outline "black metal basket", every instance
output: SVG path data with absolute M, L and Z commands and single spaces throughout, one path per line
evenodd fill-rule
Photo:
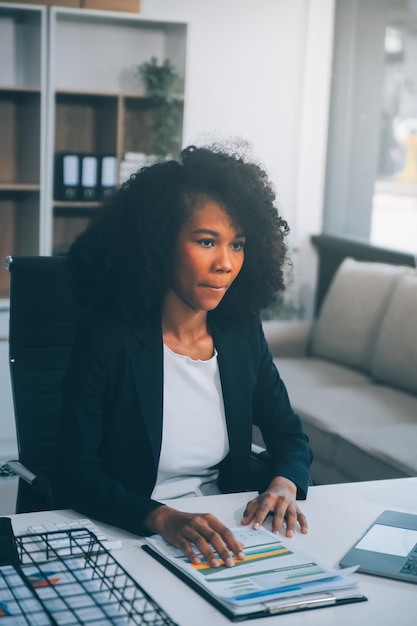
M 78 624 L 100 626 L 110 625 L 125 626 L 136 625 L 177 626 L 163 610 L 122 567 L 91 531 L 83 528 L 15 536 L 15 550 L 7 564 L 0 566 L 0 623 L 5 616 L 7 625 L 20 625 L 39 626 L 60 625 L 70 626 Z M 3 552 L 10 551 L 10 545 Z

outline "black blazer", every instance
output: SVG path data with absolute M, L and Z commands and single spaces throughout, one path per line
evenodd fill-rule
M 146 329 L 106 316 L 91 316 L 80 323 L 64 385 L 62 416 L 57 448 L 57 465 L 52 480 L 56 506 L 63 508 L 73 508 L 84 514 L 138 534 L 146 534 L 142 522 L 145 516 L 159 504 L 150 498 L 156 479 L 162 437 L 163 379 L 163 346 L 160 319 Z M 291 408 L 285 387 L 273 363 L 260 323 L 244 329 L 224 331 L 213 325 L 211 329 L 217 352 L 229 440 L 230 452 L 220 467 L 220 487 L 224 492 L 243 491 L 248 488 L 252 429 L 252 423 L 260 427 L 270 454 L 272 475 L 281 475 L 289 478 L 298 486 L 298 498 L 306 498 L 311 453 L 299 419 Z M 181 446 L 181 432 L 177 443 Z

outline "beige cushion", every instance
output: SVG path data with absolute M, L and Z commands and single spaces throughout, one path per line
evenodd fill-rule
M 321 461 L 344 476 L 346 480 L 370 480 L 417 475 L 417 457 L 414 446 L 417 436 L 417 396 L 385 385 L 373 384 L 360 384 L 358 385 L 344 385 L 340 387 L 292 388 L 290 396 L 293 408 L 300 417 L 306 432 L 310 437 L 310 443 L 315 459 Z M 327 482 L 326 476 L 316 477 L 313 462 L 312 477 L 318 482 Z
M 315 389 L 321 387 L 337 387 L 357 385 L 368 385 L 372 383 L 372 378 L 364 372 L 322 359 L 312 357 L 298 358 L 285 358 L 274 359 L 274 362 L 283 381 L 289 393 L 291 401 L 293 390 L 301 389 L 303 393 L 311 389 Z
M 312 355 L 333 360 L 366 371 L 370 371 L 374 346 L 381 322 L 397 280 L 407 271 L 406 267 L 379 263 L 361 262 L 349 258 L 344 260 L 336 273 L 322 306 L 319 317 L 313 328 L 311 350 Z
M 376 343 L 372 367 L 372 374 L 374 378 L 382 382 L 399 387 L 417 394 L 417 273 L 414 269 L 400 278 L 395 289 L 379 331 Z

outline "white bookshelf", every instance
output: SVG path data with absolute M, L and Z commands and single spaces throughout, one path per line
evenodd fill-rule
M 137 71 L 138 65 L 154 56 L 161 62 L 168 58 L 177 68 L 181 76 L 185 78 L 186 24 L 179 22 L 169 22 L 144 19 L 139 15 L 100 11 L 70 9 L 51 7 L 48 45 L 50 52 L 48 106 L 49 113 L 47 163 L 53 163 L 55 152 L 69 152 L 102 153 L 116 156 L 119 164 L 126 152 L 150 152 L 152 148 L 152 104 L 145 96 Z M 87 224 L 98 203 L 55 201 L 53 193 L 53 168 L 48 167 L 46 184 L 47 194 L 47 208 L 44 218 L 45 252 L 66 246 Z
M 47 13 L 46 7 L 0 3 L 0 110 L 0 299 L 8 299 L 9 276 L 4 267 L 4 258 L 9 254 L 36 254 L 40 251 L 42 207 L 45 203 L 45 188 L 42 183 L 45 175 L 43 158 L 46 123 L 47 56 L 46 49 Z

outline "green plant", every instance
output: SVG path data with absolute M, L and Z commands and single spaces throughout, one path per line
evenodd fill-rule
M 143 63 L 138 68 L 140 76 L 144 83 L 146 95 L 151 98 L 157 100 L 162 100 L 165 102 L 171 102 L 174 98 L 175 94 L 175 90 L 179 81 L 179 74 L 177 70 L 167 58 L 162 64 L 158 64 L 157 57 L 152 57 L 150 60 Z
M 181 146 L 182 116 L 182 108 L 177 95 L 177 91 L 180 80 L 180 75 L 174 65 L 167 59 L 160 65 L 155 56 L 138 66 L 138 73 L 144 84 L 145 94 L 152 103 L 153 111 L 153 132 L 154 138 L 153 153 L 163 157 L 171 156 L 178 152 Z

